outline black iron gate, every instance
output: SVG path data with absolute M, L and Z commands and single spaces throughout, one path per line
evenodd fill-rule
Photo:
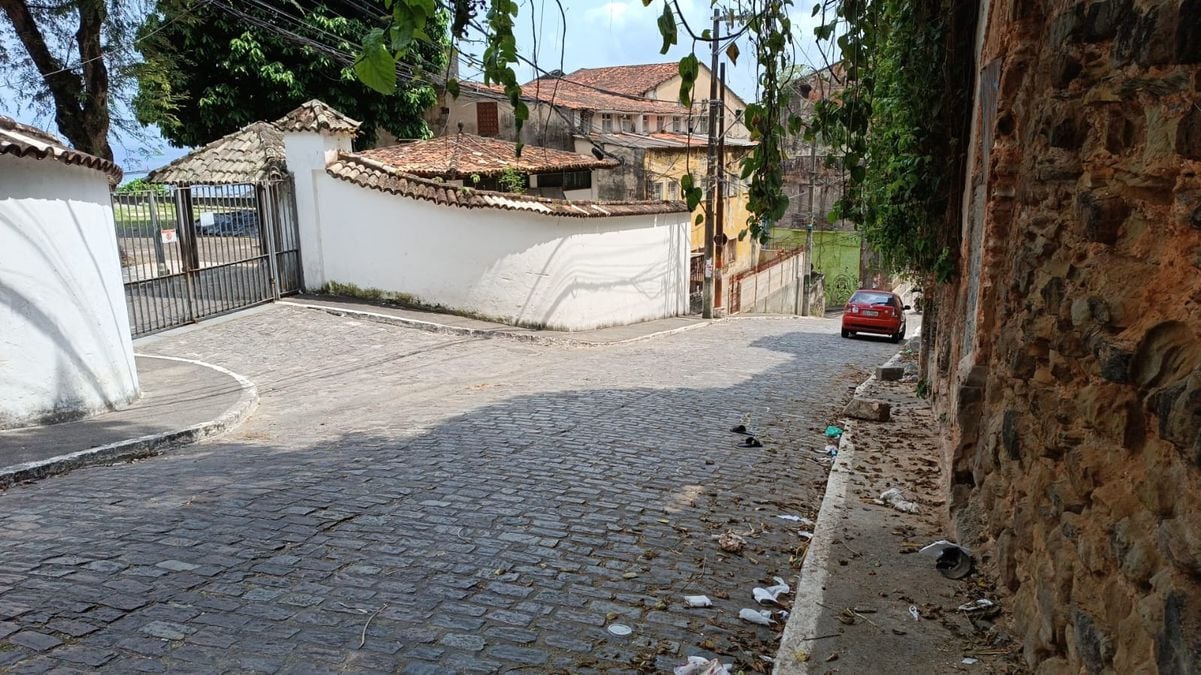
M 302 289 L 301 268 L 293 183 L 289 177 L 255 184 L 190 186 L 113 194 L 113 205 L 131 333 L 137 337 L 269 301 Z

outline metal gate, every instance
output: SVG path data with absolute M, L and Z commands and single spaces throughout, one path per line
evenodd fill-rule
M 293 184 L 290 177 L 252 184 L 205 185 L 114 194 L 112 198 L 131 333 L 136 337 L 194 322 L 278 298 L 301 290 L 302 282 Z

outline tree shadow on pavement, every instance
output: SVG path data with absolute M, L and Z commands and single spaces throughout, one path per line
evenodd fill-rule
M 781 515 L 816 516 L 826 472 L 812 448 L 849 389 L 845 365 L 812 358 L 838 336 L 799 332 L 757 340 L 754 346 L 789 355 L 787 361 L 725 388 L 600 388 L 517 395 L 451 417 L 422 432 L 412 432 L 399 410 L 394 429 L 334 433 L 297 448 L 267 440 L 214 440 L 130 464 L 90 468 L 0 493 L 0 635 L 0 667 L 23 673 L 53 666 L 130 670 L 283 671 L 494 672 L 516 668 L 573 673 L 670 670 L 691 655 L 716 656 L 745 670 L 769 671 L 783 623 L 763 628 L 738 619 L 739 608 L 756 607 L 750 589 L 796 575 L 806 542 Z M 729 432 L 746 411 L 765 448 L 739 448 L 742 436 Z M 724 552 L 715 538 L 730 531 L 746 541 L 739 553 Z M 685 595 L 708 595 L 715 607 L 690 610 Z M 615 636 L 605 629 L 616 622 L 632 628 L 629 636 Z

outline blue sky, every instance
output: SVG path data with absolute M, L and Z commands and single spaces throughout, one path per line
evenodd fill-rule
M 662 43 L 655 21 L 662 12 L 662 0 L 654 0 L 648 8 L 639 0 L 562 0 L 568 23 L 565 33 L 557 5 L 551 0 L 524 0 L 521 4 L 517 25 L 519 51 L 546 70 L 558 68 L 562 48 L 565 72 L 585 67 L 677 61 L 694 49 L 691 41 L 681 27 L 678 44 L 665 55 L 658 53 Z M 126 171 L 128 178 L 135 178 L 185 153 L 185 149 L 172 148 L 151 129 L 147 129 L 149 139 L 141 140 L 114 133 L 114 153 L 117 161 Z M 799 0 L 794 8 L 793 17 L 798 62 L 812 64 L 821 59 L 814 45 L 812 30 L 818 20 L 811 18 L 812 0 Z M 737 65 L 727 65 L 728 85 L 745 100 L 752 101 L 757 95 L 752 48 L 744 35 L 738 42 L 742 55 Z M 28 106 L 19 105 L 14 90 L 0 83 L 0 113 L 57 133 L 51 116 L 35 116 Z M 711 4 L 696 0 L 680 0 L 679 4 L 693 29 L 698 32 L 711 24 Z M 460 74 L 463 79 L 480 79 L 479 73 L 464 63 Z M 534 68 L 524 65 L 517 71 L 523 81 L 535 77 Z M 703 63 L 709 63 L 706 43 L 695 46 Z M 465 45 L 464 51 L 471 52 L 479 48 Z M 537 29 L 530 25 L 531 11 Z

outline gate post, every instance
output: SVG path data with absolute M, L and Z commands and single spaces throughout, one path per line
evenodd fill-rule
M 257 213 L 260 226 L 260 236 L 267 249 L 268 266 L 272 296 L 276 300 L 280 300 L 280 281 L 278 271 L 276 232 L 278 213 L 276 206 L 276 194 L 277 184 L 269 183 L 256 183 L 255 189 Z M 266 200 L 270 200 L 271 208 L 267 209 Z
M 198 260 L 197 231 L 194 225 L 192 195 L 190 186 L 176 187 L 175 197 L 177 226 L 177 230 L 179 238 L 183 282 L 186 293 L 186 300 L 187 322 L 191 323 L 196 321 L 195 301 L 193 283 L 199 264 Z

